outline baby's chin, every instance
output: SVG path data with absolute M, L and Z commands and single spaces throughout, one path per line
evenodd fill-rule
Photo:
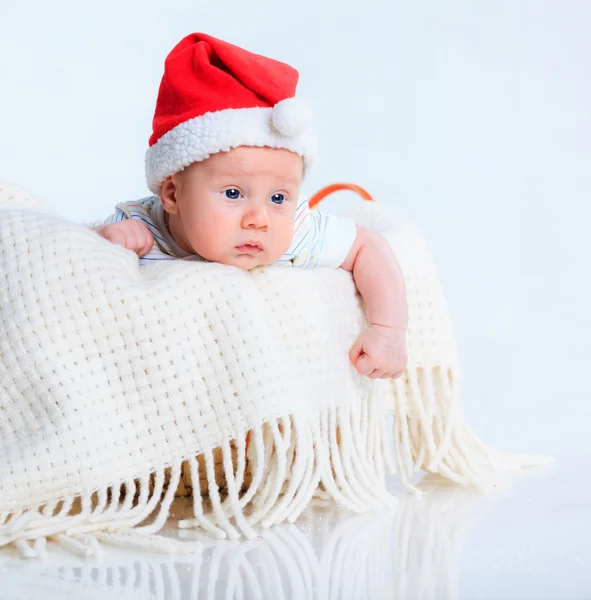
M 272 264 L 277 260 L 276 258 L 258 255 L 244 254 L 238 254 L 224 257 L 219 260 L 215 261 L 228 266 L 234 266 L 246 271 L 249 271 L 255 268 Z

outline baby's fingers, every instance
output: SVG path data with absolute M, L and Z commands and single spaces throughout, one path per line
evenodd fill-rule
M 371 358 L 366 354 L 362 354 L 355 364 L 356 370 L 361 375 L 368 375 L 374 371 L 374 364 Z
M 147 228 L 143 231 L 143 235 L 140 239 L 141 246 L 137 249 L 137 253 L 139 257 L 142 257 L 149 253 L 152 248 L 154 244 L 154 240 L 153 236 Z
M 359 337 L 351 348 L 349 353 L 349 357 L 352 363 L 355 365 L 357 361 L 363 350 L 363 341 L 361 337 Z
M 102 237 L 112 243 L 120 245 L 126 248 L 126 236 L 122 230 L 118 229 L 105 228 L 105 229 L 102 233 Z
M 383 369 L 374 369 L 368 376 L 369 378 L 376 379 L 382 379 L 386 378 L 387 374 Z
M 400 369 L 402 370 L 399 370 L 393 374 L 389 375 L 390 378 L 396 379 L 400 377 L 405 371 L 405 369 Z
M 126 235 L 126 248 L 135 252 L 137 252 L 139 248 L 142 244 L 140 240 L 140 232 L 136 229 L 129 228 L 125 233 Z

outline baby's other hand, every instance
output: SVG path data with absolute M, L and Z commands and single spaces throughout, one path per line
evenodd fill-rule
M 404 371 L 407 364 L 406 330 L 380 325 L 371 325 L 357 340 L 349 352 L 350 360 L 360 375 L 365 375 L 371 378 L 398 378 Z
M 145 224 L 135 219 L 129 219 L 123 221 L 99 227 L 95 229 L 103 238 L 115 244 L 119 244 L 125 248 L 137 253 L 139 257 L 145 256 L 151 249 L 154 243 L 153 236 Z

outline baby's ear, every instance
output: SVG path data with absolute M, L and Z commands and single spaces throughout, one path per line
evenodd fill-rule
M 169 176 L 163 181 L 160 194 L 162 205 L 165 211 L 172 215 L 178 215 L 179 211 L 176 197 L 177 187 L 173 179 L 173 176 Z

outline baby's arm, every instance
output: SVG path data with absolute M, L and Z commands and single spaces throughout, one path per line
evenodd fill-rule
M 122 246 L 137 253 L 140 258 L 149 253 L 154 243 L 154 239 L 152 234 L 144 223 L 136 219 L 127 219 L 122 221 L 91 228 L 105 239 L 111 242 Z
M 374 378 L 387 378 L 400 376 L 406 367 L 407 361 L 406 335 L 408 318 L 405 281 L 395 256 L 388 243 L 380 234 L 365 227 L 357 226 L 357 234 L 353 247 L 340 267 L 353 273 L 355 283 L 367 307 L 370 326 L 357 340 L 350 351 L 350 358 L 359 373 Z

